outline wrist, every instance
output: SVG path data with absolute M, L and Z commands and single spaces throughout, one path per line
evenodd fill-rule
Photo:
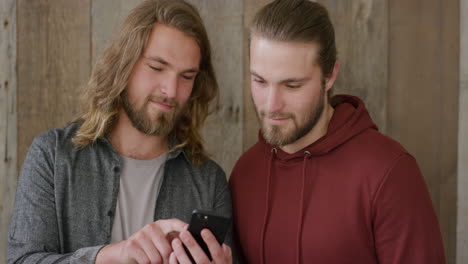
M 101 264 L 114 263 L 119 264 L 117 263 L 122 263 L 120 256 L 121 249 L 120 251 L 119 249 L 123 241 L 115 243 L 106 245 L 99 250 L 96 257 L 95 264 Z

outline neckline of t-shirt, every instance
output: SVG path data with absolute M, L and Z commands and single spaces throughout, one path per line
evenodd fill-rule
M 152 166 L 156 164 L 164 163 L 167 159 L 168 155 L 168 153 L 166 152 L 157 157 L 153 159 L 148 160 L 144 160 L 136 159 L 129 157 L 121 155 L 125 162 L 129 162 L 140 166 Z

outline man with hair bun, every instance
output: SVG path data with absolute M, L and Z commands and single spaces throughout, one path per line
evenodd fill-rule
M 247 263 L 270 264 L 280 263 L 367 264 L 445 264 L 443 245 L 439 226 L 426 185 L 415 159 L 398 143 L 378 131 L 361 99 L 347 95 L 332 96 L 332 89 L 339 71 L 333 26 L 325 8 L 319 3 L 302 0 L 275 0 L 257 13 L 250 29 L 250 68 L 252 97 L 261 127 L 258 142 L 241 156 L 234 168 L 230 180 L 236 233 L 241 250 Z

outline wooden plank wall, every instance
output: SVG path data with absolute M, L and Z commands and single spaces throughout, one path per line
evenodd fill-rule
M 5 263 L 6 244 L 6 240 L 16 186 L 17 172 L 16 173 L 17 163 L 17 131 L 16 94 L 17 90 L 16 81 L 16 0 L 0 0 L 0 263 Z
M 243 88 L 242 84 L 243 74 L 242 64 L 243 60 L 242 35 L 243 1 L 237 0 L 188 0 L 198 8 L 206 26 L 213 50 L 213 61 L 218 80 L 220 87 L 219 107 L 218 112 L 208 118 L 203 133 L 207 149 L 215 160 L 225 169 L 228 178 L 236 160 L 243 152 L 242 140 L 243 114 Z
M 389 38 L 389 87 L 387 100 L 388 112 L 388 134 L 400 142 L 416 157 L 427 182 L 439 220 L 444 239 L 448 263 L 455 263 L 457 211 L 456 205 L 457 191 L 457 158 L 459 70 L 459 0 L 394 0 L 388 2 L 390 23 Z
M 123 20 L 132 8 L 143 0 L 97 0 L 91 1 L 91 56 L 92 65 L 94 65 L 108 42 L 110 41 L 118 29 L 119 25 L 123 22 Z
M 386 99 L 388 84 L 387 80 L 388 66 L 388 9 L 386 0 L 367 0 L 351 1 L 319 0 L 319 2 L 325 5 L 329 11 L 332 21 L 335 26 L 336 41 L 338 52 L 338 56 L 341 66 L 339 75 L 334 90 L 334 94 L 352 94 L 358 96 L 363 99 L 374 121 L 382 132 L 385 133 L 387 124 L 387 114 Z
M 458 197 L 457 252 L 457 263 L 468 263 L 468 179 L 468 18 L 466 14 L 468 14 L 468 0 L 461 0 L 460 13 L 460 83 L 459 106 L 458 159 Z
M 17 45 L 18 51 L 17 61 L 18 65 L 18 158 L 20 167 L 33 138 L 33 137 L 51 128 L 63 127 L 77 115 L 79 110 L 79 103 L 80 87 L 87 82 L 90 71 L 90 0 L 71 1 L 53 0 L 40 0 L 36 1 L 18 0 L 18 41 Z

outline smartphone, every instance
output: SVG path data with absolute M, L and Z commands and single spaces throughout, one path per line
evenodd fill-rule
M 194 210 L 188 227 L 188 231 L 189 231 L 208 257 L 211 262 L 212 258 L 208 248 L 201 236 L 201 231 L 206 228 L 210 230 L 213 234 L 220 245 L 222 245 L 229 228 L 231 220 L 230 218 L 225 217 L 217 215 L 212 212 L 199 210 Z M 193 258 L 187 248 L 184 248 L 192 263 L 195 263 Z

